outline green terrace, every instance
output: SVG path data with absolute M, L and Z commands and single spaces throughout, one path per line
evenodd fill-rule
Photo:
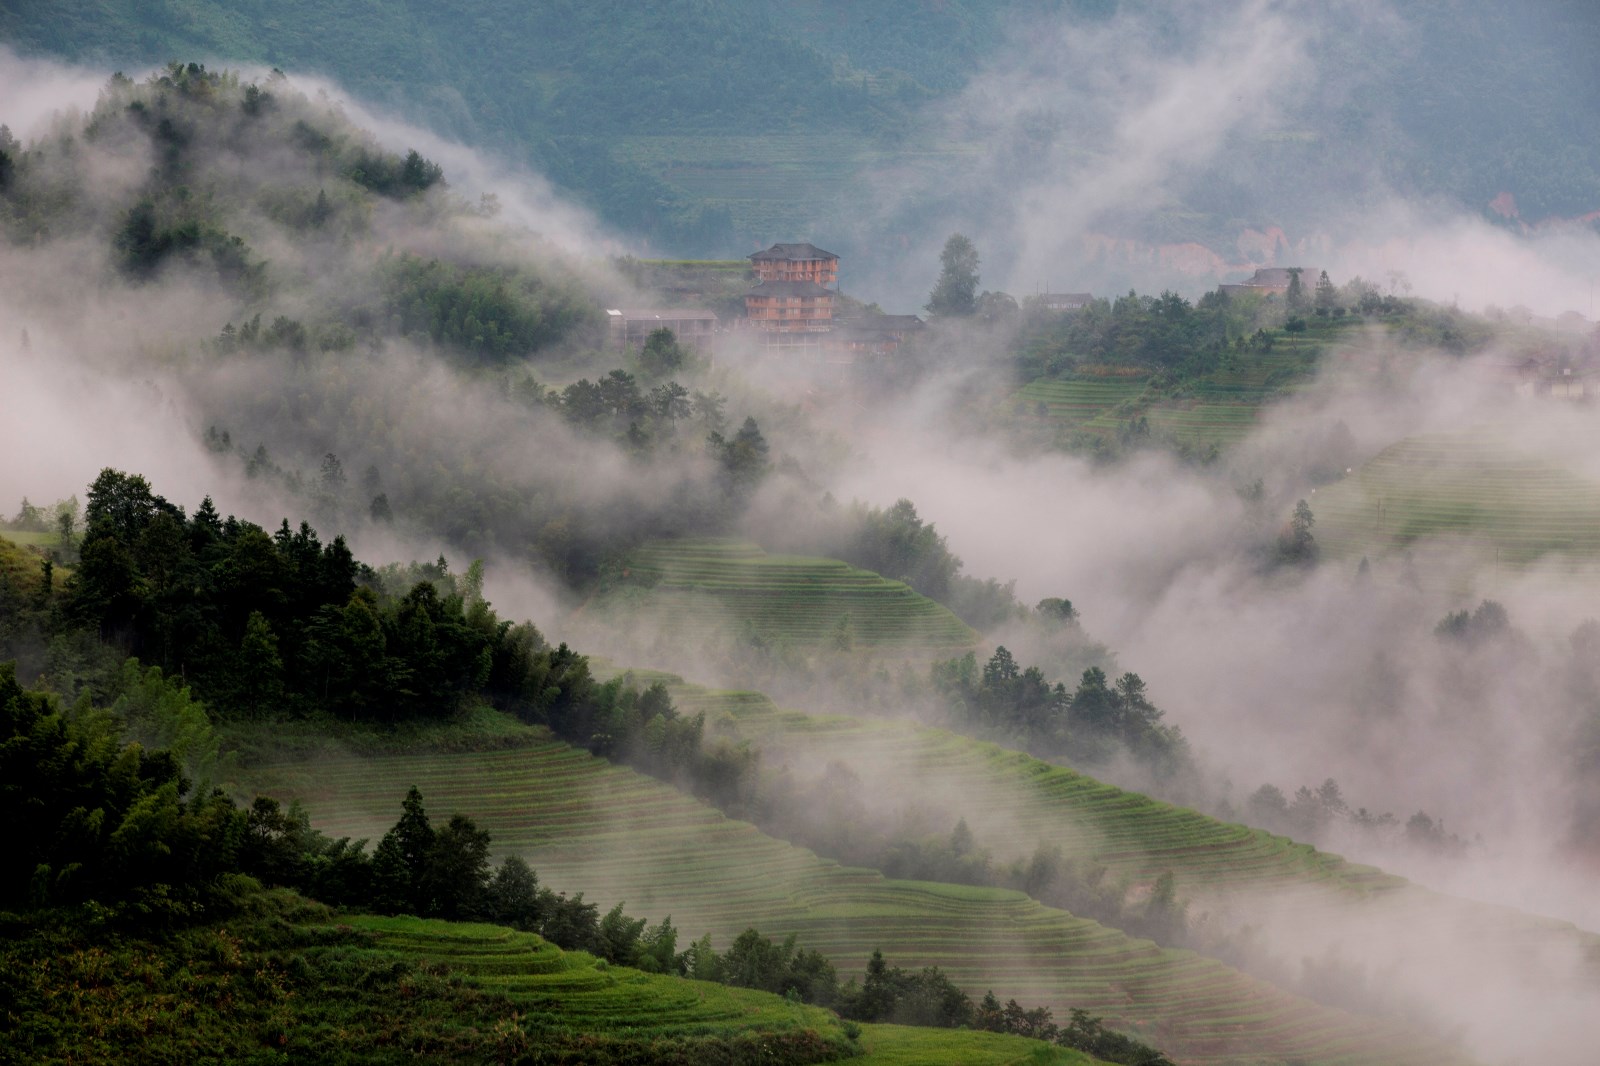
M 1485 969 L 1518 967 L 1547 950 L 1595 960 L 1584 979 L 1600 983 L 1600 937 L 1566 922 L 1431 891 L 1395 876 L 1291 840 L 1105 784 L 1083 773 L 989 743 L 907 721 L 814 715 L 778 708 L 760 693 L 707 689 L 666 674 L 634 672 L 640 682 L 665 681 L 681 711 L 706 714 L 709 727 L 751 741 L 768 765 L 818 768 L 835 762 L 854 771 L 859 780 L 892 782 L 873 803 L 910 805 L 946 816 L 945 829 L 964 816 L 975 836 L 1003 862 L 1027 856 L 1042 845 L 1059 847 L 1066 857 L 1095 862 L 1132 890 L 1146 889 L 1170 872 L 1180 896 L 1225 928 L 1258 924 L 1268 909 L 1280 921 L 1315 928 L 1332 920 L 1361 935 L 1389 940 L 1416 954 L 1435 950 L 1442 934 L 1460 947 L 1459 930 L 1473 930 L 1460 956 Z
M 1318 491 L 1312 502 L 1316 520 L 1315 535 L 1324 552 L 1338 558 L 1385 555 L 1433 538 L 1447 538 L 1454 546 L 1469 545 L 1489 561 L 1516 567 L 1549 557 L 1575 567 L 1600 561 L 1600 485 L 1545 460 L 1521 454 L 1492 431 L 1414 437 L 1390 446 L 1348 478 Z
M 1047 420 L 1069 430 L 1109 436 L 1119 432 L 1130 420 L 1146 417 L 1152 428 L 1184 443 L 1227 447 L 1245 438 L 1255 426 L 1262 406 L 1304 382 L 1323 342 L 1284 334 L 1270 353 L 1232 353 L 1224 367 L 1174 387 L 1157 385 L 1149 373 L 1110 372 L 1112 368 L 1091 366 L 1061 377 L 1036 379 L 1015 393 L 1003 407 L 1015 415 Z
M 371 935 L 370 956 L 379 961 L 398 956 L 415 962 L 445 966 L 468 977 L 478 988 L 508 997 L 530 1029 L 556 1026 L 598 1035 L 623 1037 L 636 1045 L 657 1038 L 760 1037 L 811 1030 L 837 1042 L 844 1038 L 840 1020 L 828 1010 L 791 1002 L 772 994 L 607 965 L 587 953 L 564 951 L 535 935 L 497 926 L 413 918 L 350 915 L 339 918 L 339 924 Z M 860 1027 L 859 1054 L 848 1061 L 876 1066 L 935 1061 L 991 1066 L 1022 1064 L 1090 1066 L 1096 1061 L 1081 1053 L 1014 1036 L 982 1032 L 868 1024 Z
M 1364 899 L 1406 888 L 1404 880 L 1264 831 L 1230 823 L 1104 783 L 1078 771 L 945 730 L 899 720 L 813 715 L 778 708 L 761 693 L 705 689 L 668 674 L 635 670 L 633 677 L 642 683 L 664 680 L 683 713 L 706 713 L 709 730 L 725 729 L 753 742 L 768 762 L 802 761 L 809 766 L 835 761 L 858 768 L 859 774 L 905 782 L 930 782 L 930 794 L 922 801 L 937 808 L 940 794 L 962 796 L 963 808 L 949 812 L 951 821 L 964 816 L 977 834 L 1007 860 L 1029 854 L 1041 844 L 1058 844 L 1066 855 L 1089 859 L 1134 882 L 1148 882 L 1170 871 L 1187 895 L 1198 896 L 1244 888 L 1320 887 L 1333 889 L 1341 897 Z M 906 799 L 919 795 L 916 784 L 905 786 Z
M 768 554 L 752 542 L 729 538 L 689 538 L 657 543 L 635 551 L 625 565 L 619 586 L 601 594 L 583 612 L 585 619 L 631 623 L 638 612 L 670 618 L 672 631 L 694 639 L 749 630 L 767 639 L 802 645 L 820 644 L 847 629 L 854 645 L 910 652 L 937 652 L 970 647 L 979 637 L 946 608 L 901 583 L 832 559 Z
M 1250 1060 L 1404 1066 L 1467 1061 L 1398 1024 L 1355 1017 L 1289 994 L 1209 958 L 1159 947 L 1006 890 L 889 880 L 871 870 L 844 867 L 735 821 L 669 786 L 551 740 L 499 751 L 322 757 L 252 770 L 247 785 L 305 803 L 316 827 L 333 834 L 373 838 L 391 823 L 404 787 L 416 783 L 433 810 L 466 813 L 491 832 L 500 851 L 525 855 L 545 883 L 606 906 L 625 900 L 630 913 L 655 919 L 668 916 L 691 937 L 708 931 L 722 947 L 749 926 L 771 936 L 797 934 L 803 945 L 822 951 L 846 974 L 859 971 L 874 948 L 907 969 L 938 964 L 974 996 L 992 988 L 1000 997 L 1050 1006 L 1063 1018 L 1068 1007 L 1085 1007 L 1187 1062 L 1219 1064 Z
M 566 952 L 535 935 L 498 926 L 413 918 L 352 915 L 340 918 L 340 923 L 374 934 L 374 952 L 405 955 L 446 966 L 473 977 L 480 987 L 506 995 L 531 1018 L 574 1026 L 593 1032 L 642 1030 L 664 1035 L 702 1035 L 713 1029 L 774 1031 L 802 1028 L 838 1031 L 838 1019 L 827 1010 L 791 1003 L 767 993 L 613 967 L 584 952 Z

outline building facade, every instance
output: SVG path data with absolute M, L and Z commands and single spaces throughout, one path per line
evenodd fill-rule
M 749 256 L 758 283 L 745 293 L 746 325 L 761 332 L 765 343 L 771 348 L 820 345 L 823 335 L 833 330 L 837 291 L 829 286 L 837 285 L 839 257 L 808 243 L 780 243 Z
M 745 294 L 746 317 L 750 326 L 768 333 L 781 334 L 812 334 L 828 332 L 833 327 L 836 293 L 813 281 L 773 280 L 760 282 Z
M 719 320 L 713 311 L 679 308 L 668 309 L 607 309 L 608 333 L 611 346 L 618 349 L 641 349 L 650 334 L 660 328 L 671 329 L 679 343 L 698 345 L 707 341 L 717 332 Z

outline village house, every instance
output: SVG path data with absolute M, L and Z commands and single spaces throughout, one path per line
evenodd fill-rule
M 829 339 L 829 345 L 852 355 L 885 355 L 894 352 L 911 335 L 921 331 L 926 327 L 917 315 L 895 315 L 879 314 L 838 321 L 836 329 Z
M 718 331 L 719 318 L 713 311 L 699 309 L 674 308 L 670 309 L 607 309 L 608 335 L 611 345 L 618 349 L 641 349 L 649 335 L 657 329 L 666 328 L 673 332 L 678 341 L 692 345 L 700 345 L 707 341 Z
M 744 294 L 747 325 L 762 332 L 765 344 L 776 347 L 812 346 L 821 342 L 821 335 L 833 329 L 837 292 L 827 286 L 837 283 L 839 257 L 808 243 L 780 243 L 750 256 L 758 283 Z
M 811 281 L 823 287 L 837 286 L 839 256 L 807 243 L 776 243 L 771 248 L 749 255 L 757 281 Z
M 1036 298 L 1037 306 L 1044 310 L 1054 312 L 1073 312 L 1081 310 L 1088 306 L 1094 299 L 1091 293 L 1046 293 L 1039 294 Z
M 1220 285 L 1219 290 L 1229 296 L 1254 294 L 1283 296 L 1287 293 L 1291 283 L 1292 270 L 1299 269 L 1303 288 L 1309 299 L 1320 273 L 1316 268 L 1273 268 L 1258 268 L 1251 278 L 1241 283 Z
M 815 369 L 843 375 L 862 360 L 887 355 L 897 350 L 908 337 L 926 328 L 917 315 L 858 314 L 848 319 L 837 318 L 839 257 L 808 243 L 780 243 L 749 256 L 757 283 L 745 293 L 745 327 L 757 331 L 765 348 L 806 353 Z

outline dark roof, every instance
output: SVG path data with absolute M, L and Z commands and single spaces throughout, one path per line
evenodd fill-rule
M 644 320 L 655 319 L 681 321 L 717 320 L 718 316 L 713 311 L 701 309 L 607 309 L 607 315 L 617 315 L 626 320 Z
M 897 334 L 916 331 L 925 328 L 923 321 L 916 315 L 884 315 L 868 315 L 839 321 L 840 326 L 862 334 Z
M 812 281 L 762 281 L 746 292 L 746 296 L 835 296 L 835 292 Z
M 839 256 L 823 250 L 809 243 L 777 243 L 770 248 L 750 255 L 746 258 L 758 261 L 794 261 L 817 260 L 837 260 Z

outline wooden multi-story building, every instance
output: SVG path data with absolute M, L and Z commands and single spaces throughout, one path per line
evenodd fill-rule
M 807 243 L 779 244 L 750 256 L 758 284 L 745 293 L 746 325 L 761 331 L 768 346 L 790 347 L 817 344 L 833 327 L 837 291 L 828 287 L 837 283 L 839 257 Z
M 750 325 L 767 333 L 782 334 L 806 334 L 826 332 L 833 327 L 835 293 L 813 281 L 762 281 L 745 294 L 746 317 Z
M 767 249 L 749 256 L 758 281 L 811 281 L 823 287 L 837 286 L 839 257 L 808 243 L 778 243 Z

